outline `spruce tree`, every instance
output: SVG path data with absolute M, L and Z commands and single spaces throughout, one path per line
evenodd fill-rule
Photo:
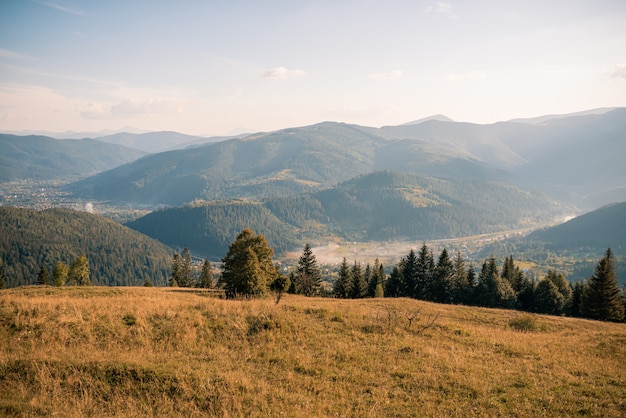
M 452 291 L 453 295 L 452 299 L 453 303 L 465 304 L 469 303 L 471 292 L 470 286 L 468 280 L 468 275 L 465 266 L 465 262 L 459 250 L 454 259 L 453 264 L 454 268 L 452 282 Z
M 180 256 L 178 253 L 174 253 L 172 260 L 170 272 L 170 287 L 178 287 L 181 281 L 181 273 L 182 275 L 181 265 L 182 261 Z
M 37 284 L 40 285 L 50 285 L 50 276 L 48 271 L 46 267 L 42 265 L 38 274 L 37 279 Z
M 361 266 L 356 260 L 351 270 L 352 283 L 352 287 L 350 293 L 350 297 L 356 299 L 365 297 L 367 294 L 367 286 Z
M 565 303 L 565 299 L 554 282 L 546 278 L 541 280 L 537 286 L 535 293 L 536 312 L 554 315 L 559 315 L 563 313 Z
M 622 321 L 624 318 L 624 306 L 621 299 L 620 291 L 615 273 L 615 263 L 612 251 L 609 247 L 604 256 L 598 263 L 595 268 L 594 274 L 589 280 L 582 296 L 581 311 L 582 315 L 588 318 L 606 321 Z
M 383 266 L 377 257 L 374 266 L 371 272 L 370 277 L 368 284 L 368 295 L 371 297 L 384 297 L 384 288 L 386 279 Z
M 481 272 L 479 276 L 479 284 L 477 288 L 477 302 L 480 306 L 489 307 L 497 307 L 511 309 L 515 307 L 516 303 L 516 298 L 515 293 L 508 281 L 500 277 L 495 259 L 493 256 L 488 261 L 483 264 Z
M 301 293 L 307 296 L 311 296 L 319 294 L 322 279 L 321 272 L 311 248 L 309 244 L 305 244 L 303 251 L 298 263 L 297 270 L 297 276 L 299 281 L 300 293 Z
M 404 286 L 400 295 L 417 298 L 423 298 L 424 294 L 425 294 L 424 283 L 419 282 L 418 275 L 418 259 L 413 249 L 411 249 L 408 255 L 403 259 L 403 263 L 401 264 L 402 282 Z
M 449 257 L 447 250 L 444 248 L 439 256 L 433 275 L 432 288 L 430 294 L 433 301 L 441 303 L 451 303 L 453 300 L 453 290 L 454 266 Z
M 403 291 L 405 287 L 403 283 L 403 277 L 400 266 L 394 266 L 391 273 L 388 281 L 385 287 L 385 297 L 400 297 L 404 296 Z
M 571 304 L 570 311 L 571 316 L 576 317 L 582 317 L 581 309 L 582 295 L 583 295 L 586 284 L 584 281 L 577 281 L 573 287 Z
M 417 263 L 415 283 L 416 283 L 415 290 L 412 296 L 418 299 L 428 300 L 432 300 L 432 287 L 433 275 L 435 267 L 433 256 L 426 244 L 423 244 L 417 257 Z
M 213 270 L 210 262 L 205 258 L 202 268 L 198 285 L 199 287 L 208 289 L 213 288 Z
M 335 281 L 333 288 L 333 293 L 335 297 L 340 298 L 346 298 L 350 297 L 350 291 L 352 287 L 352 283 L 349 266 L 345 257 L 344 257 L 338 273 L 338 277 Z
M 192 259 L 189 251 L 187 247 L 184 247 L 180 260 L 180 275 L 178 281 L 179 286 L 184 287 L 193 287 L 192 268 Z

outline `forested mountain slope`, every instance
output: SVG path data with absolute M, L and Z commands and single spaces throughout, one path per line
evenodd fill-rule
M 494 178 L 502 173 L 483 164 L 461 151 L 453 151 L 417 141 L 402 141 L 392 142 L 370 133 L 357 126 L 335 123 L 322 123 L 306 127 L 287 129 L 271 133 L 251 135 L 243 139 L 235 139 L 188 149 L 152 155 L 130 164 L 74 184 L 74 191 L 94 198 L 146 204 L 178 205 L 198 199 L 250 198 L 255 199 L 289 195 L 330 186 L 353 177 L 385 169 L 404 170 L 425 175 L 487 176 Z
M 270 245 L 279 253 L 297 248 L 305 242 L 316 243 L 326 242 L 334 237 L 352 241 L 388 240 L 405 239 L 420 241 L 430 239 L 455 237 L 529 226 L 534 222 L 555 218 L 561 209 L 545 198 L 502 183 L 471 179 L 462 180 L 429 178 L 405 173 L 378 172 L 355 178 L 328 189 L 292 196 L 267 199 L 261 203 L 229 202 L 214 202 L 156 211 L 128 224 L 132 228 L 172 246 L 186 246 L 200 255 L 215 258 L 224 256 L 229 244 L 241 229 L 248 227 L 266 236 Z
M 0 207 L 0 256 L 3 262 L 3 276 L 8 287 L 35 283 L 39 270 L 43 265 L 51 273 L 56 262 L 60 261 L 69 265 L 82 254 L 86 255 L 91 272 L 91 283 L 98 285 L 143 285 L 146 279 L 150 279 L 153 284 L 165 285 L 169 272 L 172 252 L 169 248 L 157 241 L 99 215 L 63 209 L 51 209 L 43 211 L 5 207 Z
M 75 179 L 98 173 L 134 161 L 147 153 L 119 145 L 110 144 L 93 139 L 73 140 L 61 140 L 43 136 L 21 136 L 0 134 L 0 182 L 5 182 L 23 180 L 34 180 Z

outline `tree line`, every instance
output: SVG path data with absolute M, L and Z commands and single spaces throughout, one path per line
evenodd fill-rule
M 469 305 L 493 308 L 515 309 L 530 312 L 557 315 L 564 315 L 611 321 L 623 321 L 626 302 L 626 297 L 619 288 L 615 272 L 615 260 L 610 247 L 596 266 L 594 273 L 588 281 L 579 281 L 572 285 L 564 276 L 555 270 L 550 270 L 543 279 L 537 280 L 525 274 L 515 263 L 512 255 L 506 258 L 501 268 L 493 256 L 483 263 L 479 271 L 465 261 L 459 252 L 452 258 L 445 247 L 437 258 L 425 243 L 417 253 L 412 249 L 387 275 L 383 266 L 377 259 L 373 266 L 367 264 L 364 268 L 358 261 L 351 265 L 344 259 L 339 268 L 338 275 L 331 290 L 323 288 L 321 271 L 310 246 L 306 244 L 297 264 L 288 275 L 282 275 L 272 261 L 273 250 L 262 235 L 255 235 L 251 229 L 244 229 L 230 246 L 226 256 L 223 260 L 223 271 L 217 284 L 225 290 L 227 297 L 258 297 L 275 290 L 280 295 L 283 291 L 310 296 L 328 296 L 340 298 L 391 297 L 405 297 L 440 303 Z

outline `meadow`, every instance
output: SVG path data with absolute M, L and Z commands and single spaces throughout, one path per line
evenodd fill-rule
M 0 416 L 24 416 L 225 417 L 262 416 L 315 417 L 544 416 L 626 416 L 626 325 L 569 318 L 534 315 L 512 311 L 435 304 L 409 299 L 375 299 L 343 300 L 284 295 L 278 303 L 272 298 L 253 300 L 222 300 L 210 292 L 165 288 L 111 287 L 22 287 L 0 291 Z

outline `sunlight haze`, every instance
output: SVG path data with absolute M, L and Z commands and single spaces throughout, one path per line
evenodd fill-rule
M 626 1 L 388 1 L 366 0 L 340 1 L 194 1 L 160 2 L 145 1 L 7 0 L 0 2 L 0 132 L 39 131 L 49 132 L 118 130 L 129 127 L 145 131 L 169 130 L 198 135 L 221 135 L 306 125 L 328 120 L 371 126 L 396 125 L 440 113 L 454 120 L 481 123 L 626 105 Z

